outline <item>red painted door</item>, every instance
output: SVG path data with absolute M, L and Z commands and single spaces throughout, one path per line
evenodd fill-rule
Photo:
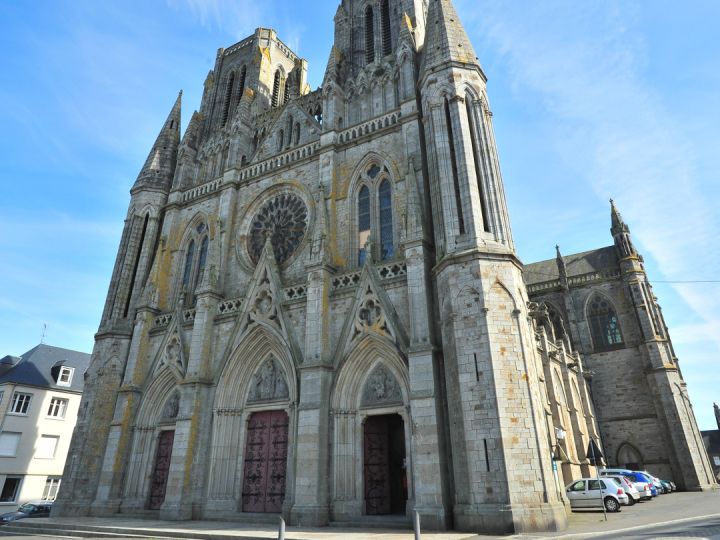
M 148 508 L 156 510 L 160 508 L 165 499 L 167 482 L 169 473 L 174 437 L 174 430 L 167 430 L 161 432 L 159 436 L 155 462 L 150 488 L 150 494 Z
M 372 416 L 366 419 L 364 427 L 364 483 L 366 514 L 371 515 L 389 514 L 391 510 L 390 481 L 389 452 L 389 435 L 387 417 L 383 416 Z
M 245 454 L 242 500 L 242 510 L 246 512 L 281 513 L 285 494 L 288 436 L 288 416 L 283 410 L 253 413 L 248 423 Z

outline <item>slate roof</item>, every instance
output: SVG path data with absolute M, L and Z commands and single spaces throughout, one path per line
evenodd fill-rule
M 16 365 L 0 377 L 0 384 L 10 383 L 68 391 L 83 392 L 84 374 L 90 363 L 91 355 L 84 353 L 43 344 L 40 344 L 22 355 L 18 361 L 17 357 L 6 356 L 0 360 L 0 365 L 12 362 Z M 57 385 L 51 371 L 54 366 L 62 365 L 75 368 L 70 387 Z
M 619 264 L 616 251 L 614 245 L 572 255 L 563 255 L 568 277 L 577 276 L 611 268 L 617 268 Z M 546 260 L 525 265 L 523 272 L 525 283 L 528 285 L 555 280 L 560 278 L 556 258 Z

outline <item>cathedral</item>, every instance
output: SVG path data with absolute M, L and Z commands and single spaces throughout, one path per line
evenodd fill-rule
M 593 472 L 601 457 L 589 458 L 587 448 L 594 440 L 608 464 L 648 469 L 688 490 L 711 489 L 715 481 L 665 324 L 626 224 L 611 206 L 612 246 L 523 266 L 515 251 L 494 135 L 485 75 L 451 0 L 342 0 L 335 16 L 335 35 L 321 89 L 307 84 L 307 65 L 270 29 L 258 28 L 252 36 L 218 52 L 199 106 L 181 137 L 181 95 L 176 101 L 135 182 L 60 492 L 52 514 L 244 521 L 286 520 L 304 526 L 383 524 L 407 526 L 416 511 L 424 528 L 499 533 L 563 529 L 569 509 L 563 486 Z

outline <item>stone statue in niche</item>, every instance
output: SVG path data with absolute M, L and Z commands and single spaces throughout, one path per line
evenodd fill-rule
M 179 412 L 179 408 L 180 396 L 179 392 L 175 390 L 166 402 L 162 411 L 161 419 L 166 420 L 174 420 L 177 416 Z
M 268 401 L 288 398 L 289 394 L 288 387 L 281 368 L 275 358 L 272 357 L 265 361 L 253 377 L 250 386 L 250 392 L 248 398 L 248 402 Z
M 177 367 L 182 370 L 184 368 L 181 357 L 180 352 L 180 344 L 177 336 L 174 336 L 168 343 L 165 350 L 165 363 L 168 365 Z
M 402 394 L 399 384 L 396 379 L 388 369 L 380 364 L 372 373 L 366 381 L 362 396 L 362 406 L 397 403 L 403 403 Z

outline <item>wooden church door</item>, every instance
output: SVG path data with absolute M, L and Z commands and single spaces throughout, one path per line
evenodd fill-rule
M 253 413 L 248 423 L 244 464 L 244 472 L 242 496 L 242 512 L 281 513 L 285 495 L 288 439 L 288 416 L 283 410 Z
M 148 508 L 154 510 L 159 510 L 165 499 L 167 483 L 169 473 L 174 437 L 174 430 L 166 430 L 161 432 L 159 436 L 154 469 L 152 475 Z

